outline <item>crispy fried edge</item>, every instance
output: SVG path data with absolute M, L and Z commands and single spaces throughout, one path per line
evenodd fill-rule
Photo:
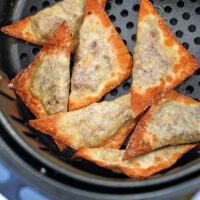
M 102 8 L 101 4 L 98 3 L 98 0 L 87 0 L 87 2 L 85 12 L 85 16 L 84 20 L 92 13 L 96 15 L 100 20 L 102 24 L 105 28 L 111 28 L 111 35 L 108 41 L 112 46 L 113 50 L 113 51 L 118 52 L 116 56 L 120 65 L 119 70 L 117 74 L 117 78 L 116 76 L 112 78 L 108 81 L 106 82 L 104 87 L 99 93 L 94 96 L 89 96 L 83 99 L 81 99 L 80 95 L 78 98 L 74 95 L 78 95 L 75 93 L 76 94 L 71 93 L 69 100 L 69 111 L 71 111 L 79 109 L 87 106 L 92 103 L 99 101 L 104 94 L 113 89 L 130 76 L 132 72 L 133 63 L 132 58 L 122 40 L 118 34 L 106 13 Z M 118 78 L 118 80 L 115 79 Z
M 61 152 L 67 149 L 66 145 L 55 139 L 54 140 L 58 148 Z
M 132 134 L 128 144 L 126 148 L 126 151 L 124 155 L 123 160 L 126 160 L 136 156 L 142 155 L 142 154 L 150 152 L 154 150 L 150 143 L 144 140 L 143 138 L 145 137 L 146 129 L 146 128 L 151 120 L 153 116 L 156 112 L 159 105 L 166 101 L 173 100 L 183 103 L 187 105 L 196 104 L 200 106 L 200 103 L 189 97 L 184 96 L 174 90 L 172 90 L 172 91 L 159 101 L 153 105 L 151 107 L 143 117 L 137 125 L 133 133 Z M 134 146 L 134 149 L 131 148 L 131 146 Z M 155 138 L 155 140 L 157 140 L 156 136 L 154 136 Z
M 194 57 L 178 42 L 166 24 L 164 20 L 158 13 L 155 9 L 152 4 L 149 0 L 141 0 L 140 12 L 139 13 L 138 24 L 142 21 L 145 16 L 150 14 L 155 16 L 158 20 L 158 26 L 160 30 L 164 33 L 165 41 L 165 45 L 169 47 L 175 44 L 179 46 L 179 53 L 183 55 L 179 56 L 182 58 L 179 64 L 175 64 L 172 69 L 173 72 L 176 73 L 179 71 L 180 73 L 172 82 L 170 76 L 168 80 L 166 87 L 164 80 L 161 80 L 161 84 L 154 87 L 152 87 L 148 88 L 145 92 L 140 94 L 140 93 L 135 90 L 134 86 L 133 85 L 131 89 L 133 116 L 134 117 L 136 117 L 149 106 L 166 94 L 172 89 L 178 85 L 189 76 L 197 69 L 198 69 L 198 64 Z M 171 80 L 171 85 L 170 83 Z
M 68 46 L 66 44 L 71 44 L 70 33 L 68 28 L 65 22 L 63 22 L 58 30 L 53 37 L 44 47 L 40 52 L 33 62 L 33 63 L 28 66 L 13 79 L 11 80 L 13 84 L 14 88 L 16 92 L 22 99 L 26 105 L 37 118 L 39 118 L 47 116 L 47 113 L 46 113 L 44 108 L 38 97 L 34 96 L 30 91 L 29 89 L 29 85 L 30 81 L 35 69 L 40 61 L 42 54 L 45 53 L 49 55 L 54 55 L 59 54 L 59 53 L 64 51 L 68 59 L 70 56 L 70 45 Z
M 83 157 L 83 158 L 92 162 L 102 167 L 110 169 L 115 172 L 121 172 L 132 178 L 146 178 L 160 171 L 170 167 L 174 164 L 175 164 L 178 159 L 182 157 L 184 153 L 186 153 L 195 147 L 196 147 L 196 144 L 192 144 L 188 145 L 184 145 L 184 146 L 181 151 L 178 152 L 173 155 L 168 161 L 164 161 L 156 166 L 152 166 L 146 169 L 133 168 L 133 169 L 125 167 L 118 165 L 111 165 L 107 164 L 104 162 L 96 160 L 91 156 L 90 155 L 89 150 L 91 150 L 87 148 L 79 150 L 73 157 Z

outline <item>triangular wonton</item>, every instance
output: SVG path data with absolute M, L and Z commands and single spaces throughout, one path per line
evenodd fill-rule
M 10 35 L 39 45 L 43 45 L 49 41 L 59 27 L 62 21 L 66 21 L 72 35 L 72 52 L 74 52 L 78 44 L 78 33 L 83 20 L 85 5 L 87 0 L 64 0 L 57 3 L 51 7 L 42 10 L 36 14 L 32 16 L 26 18 L 14 24 L 7 26 L 3 27 L 1 30 L 5 33 Z M 107 0 L 98 0 L 101 2 L 101 6 L 104 7 Z
M 53 37 L 44 47 L 36 57 L 34 61 L 14 78 L 12 80 L 13 86 L 18 95 L 20 96 L 27 106 L 36 117 L 39 118 L 61 112 L 67 111 L 69 91 L 70 73 L 69 69 L 70 61 L 70 50 L 71 42 L 69 30 L 65 22 L 63 23 Z
M 117 173 L 123 173 L 132 178 L 145 178 L 150 176 L 160 171 L 170 167 L 184 154 L 196 146 L 197 145 L 181 145 L 177 146 L 166 147 L 139 157 L 124 161 L 122 161 L 123 156 L 125 151 L 123 150 L 104 148 L 90 148 L 92 149 L 87 148 L 79 150 L 73 157 L 78 157 L 80 156 L 88 160 L 93 162 L 102 167 L 108 168 Z
M 132 96 L 132 100 L 133 116 L 135 117 L 142 112 L 149 106 L 162 97 L 170 90 L 175 87 L 194 72 L 198 68 L 198 64 L 194 58 L 175 38 L 172 33 L 167 26 L 162 17 L 158 14 L 149 0 L 141 0 L 138 22 L 138 27 L 137 40 L 136 45 L 134 49 L 134 57 L 133 80 L 131 92 Z
M 127 146 L 125 155 L 123 159 L 129 159 L 136 156 L 143 154 L 168 145 L 177 145 L 182 144 L 195 143 L 200 141 L 200 103 L 188 97 L 186 97 L 172 90 L 170 93 L 169 93 L 157 103 L 152 106 L 143 117 L 137 125 L 131 137 Z
M 131 75 L 132 69 L 132 58 L 122 40 L 115 29 L 111 22 L 106 13 L 102 8 L 101 4 L 96 1 L 98 0 L 88 0 L 86 5 L 85 16 L 83 23 L 80 30 L 80 37 L 79 46 L 76 53 L 75 64 L 73 70 L 72 77 L 71 92 L 69 102 L 69 109 L 70 111 L 79 109 L 88 105 L 92 103 L 100 100 L 103 95 L 117 86 L 123 81 L 127 79 Z
M 70 74 L 69 68 L 70 62 L 70 52 L 71 42 L 70 33 L 68 27 L 64 21 L 53 37 L 44 47 L 40 52 L 35 59 L 32 64 L 31 64 L 21 72 L 12 80 L 13 86 L 17 94 L 20 96 L 27 106 L 36 117 L 39 118 L 61 112 L 67 111 L 68 105 L 69 90 Z M 64 150 L 64 145 L 58 141 L 55 141 L 60 150 Z
M 52 136 L 59 141 L 68 145 L 76 149 L 80 149 L 86 147 L 92 148 L 93 147 L 103 147 L 119 148 L 123 143 L 127 136 L 134 127 L 136 122 L 136 120 L 132 118 L 132 111 L 131 107 L 130 94 L 129 94 L 109 102 L 105 101 L 100 103 L 95 103 L 89 106 L 72 112 L 68 112 L 62 113 L 44 118 L 30 121 L 30 125 L 34 128 L 39 130 Z

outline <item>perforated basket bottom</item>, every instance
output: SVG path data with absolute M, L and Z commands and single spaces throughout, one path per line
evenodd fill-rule
M 176 1 L 168 0 L 154 0 L 153 2 L 156 9 L 165 20 L 172 31 L 177 38 L 190 53 L 200 62 L 200 25 L 199 21 L 200 13 L 200 5 L 198 0 L 180 0 Z M 133 47 L 135 46 L 137 29 L 137 19 L 140 1 L 138 0 L 116 0 L 110 1 L 108 0 L 106 6 L 106 10 L 110 18 L 132 55 L 133 53 Z M 36 55 L 37 55 L 41 48 L 35 45 L 7 36 L 2 36 L 5 37 L 3 54 L 4 60 L 3 70 L 7 73 L 10 78 L 12 78 L 25 67 L 29 65 Z M 9 6 L 11 9 L 5 21 L 4 20 L 5 25 L 10 24 L 35 13 L 44 8 L 52 5 L 58 1 L 51 0 L 47 1 L 35 0 L 17 1 L 17 3 Z M 59 158 L 65 162 L 71 164 L 73 167 L 78 168 L 87 172 L 105 177 L 120 178 L 125 178 L 125 175 L 117 175 L 105 169 L 99 167 L 82 159 L 74 161 L 69 159 L 73 151 L 68 149 L 68 151 L 63 153 L 55 153 Z M 183 94 L 191 97 L 197 100 L 200 100 L 200 68 L 190 77 L 177 87 L 177 90 Z M 40 150 L 51 153 L 56 151 L 55 145 L 51 139 L 47 136 L 33 130 L 34 135 L 24 132 L 24 137 L 28 137 L 39 140 L 46 144 L 46 148 L 40 146 Z M 132 78 L 129 79 L 103 97 L 102 100 L 112 100 L 129 92 L 131 86 Z M 197 149 L 189 153 L 189 156 L 184 156 L 173 168 L 184 165 L 186 163 L 199 157 Z M 23 123 L 33 117 L 27 110 L 22 103 L 19 103 L 23 119 L 24 120 L 17 120 Z M 171 170 L 168 170 L 160 173 L 164 175 Z

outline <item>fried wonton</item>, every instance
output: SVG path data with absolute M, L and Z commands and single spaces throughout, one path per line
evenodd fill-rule
M 99 103 L 95 103 L 87 107 L 71 112 L 66 112 L 44 118 L 30 121 L 30 125 L 34 128 L 50 135 L 57 139 L 59 141 L 68 145 L 75 149 L 87 148 L 102 147 L 119 148 L 123 143 L 127 136 L 134 127 L 136 122 L 136 120 L 132 118 L 132 111 L 131 106 L 130 93 L 113 101 L 108 102 L 106 101 Z
M 132 58 L 122 40 L 115 29 L 111 22 L 106 13 L 102 8 L 101 4 L 96 1 L 98 0 L 88 0 L 86 5 L 85 16 L 83 23 L 80 30 L 80 37 L 79 46 L 76 53 L 75 62 L 72 75 L 71 92 L 69 100 L 69 109 L 70 111 L 79 109 L 88 105 L 95 102 L 99 101 L 103 95 L 117 86 L 131 75 L 132 69 Z
M 69 66 L 70 64 L 70 52 L 71 42 L 70 33 L 68 27 L 64 21 L 53 37 L 44 47 L 31 64 L 21 72 L 12 80 L 13 86 L 17 94 L 20 96 L 27 106 L 36 117 L 39 118 L 61 112 L 67 111 L 68 107 L 69 88 L 70 76 Z M 55 141 L 58 146 L 60 150 L 64 150 L 64 146 L 67 146 L 57 141 Z
M 22 99 L 33 114 L 38 118 L 39 118 L 54 114 L 61 112 L 67 111 L 68 103 L 69 90 L 70 74 L 69 68 L 70 62 L 70 48 L 71 44 L 70 33 L 68 27 L 64 21 L 58 30 L 53 37 L 44 47 L 36 57 L 34 61 L 14 78 L 12 80 L 13 86 L 16 92 Z
M 72 52 L 74 52 L 78 44 L 78 33 L 83 20 L 84 12 L 85 8 L 86 0 L 64 0 L 57 3 L 51 7 L 42 10 L 36 14 L 28 17 L 14 24 L 7 26 L 3 27 L 1 30 L 5 33 L 14 37 L 26 40 L 26 41 L 40 45 L 44 45 L 50 40 L 63 21 L 66 21 L 72 35 Z M 101 6 L 104 7 L 107 0 L 98 0 L 101 2 Z
M 124 161 L 122 161 L 123 156 L 125 151 L 116 149 L 108 148 L 85 148 L 78 151 L 73 157 L 82 157 L 88 160 L 93 162 L 102 167 L 108 168 L 117 173 L 123 173 L 132 178 L 146 178 L 160 171 L 170 167 L 180 158 L 181 158 L 183 154 L 187 152 L 197 145 L 180 145 L 178 146 L 172 146 L 163 148 L 139 157 Z
M 125 155 L 123 159 L 129 159 L 136 156 L 143 154 L 168 145 L 175 145 L 193 143 L 200 141 L 200 103 L 188 97 L 186 97 L 174 91 L 172 91 L 169 93 L 157 103 L 153 105 L 143 117 L 138 124 L 135 129 L 132 135 L 127 146 Z
M 133 117 L 135 117 L 143 111 L 149 106 L 169 92 L 173 88 L 174 88 L 190 75 L 198 68 L 198 63 L 191 54 L 178 42 L 169 29 L 166 24 L 163 18 L 158 14 L 149 0 L 141 0 L 138 22 L 138 27 L 137 40 L 136 45 L 134 49 L 134 57 L 133 80 L 131 92 L 132 98 Z

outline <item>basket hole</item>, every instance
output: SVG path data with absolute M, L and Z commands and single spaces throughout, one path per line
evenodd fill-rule
M 120 34 L 121 33 L 121 29 L 118 27 L 116 27 L 116 31 Z
M 31 14 L 35 14 L 37 11 L 37 7 L 35 6 L 31 6 L 30 11 Z
M 43 147 L 39 147 L 39 149 L 41 149 L 43 151 L 49 152 L 51 151 L 47 148 Z
M 115 1 L 117 5 L 121 5 L 123 2 L 123 0 L 115 0 Z
M 186 42 L 185 41 L 182 45 L 188 50 L 189 48 L 189 44 Z
M 172 18 L 170 21 L 171 26 L 172 25 L 176 25 L 178 21 L 176 18 Z
M 177 31 L 176 32 L 176 36 L 180 38 L 183 36 L 183 31 L 179 30 Z
M 50 2 L 48 1 L 44 1 L 42 5 L 43 8 L 49 7 L 50 6 Z
M 125 40 L 123 40 L 124 44 L 127 45 L 127 41 Z
M 169 6 L 165 6 L 164 9 L 164 10 L 166 13 L 170 13 L 172 10 L 173 9 Z
M 126 25 L 127 30 L 128 29 L 132 29 L 134 26 L 135 25 L 131 22 L 128 22 Z
M 190 19 L 190 14 L 188 12 L 184 12 L 186 13 L 183 13 L 183 19 L 187 20 Z
M 200 75 L 200 68 L 196 70 L 195 75 Z
M 132 37 L 132 41 L 134 41 L 135 43 L 136 39 L 136 34 L 133 34 Z
M 22 119 L 19 118 L 12 115 L 11 114 L 12 119 L 21 124 L 25 126 L 25 124 L 26 122 Z
M 191 86 L 187 86 L 186 88 L 186 92 L 189 94 L 192 94 L 194 90 L 195 89 Z
M 192 2 L 196 2 L 198 0 L 189 0 Z
M 133 58 L 133 56 L 132 52 L 129 52 L 129 53 Z
M 194 25 L 190 25 L 188 28 L 190 32 L 195 32 L 196 30 L 196 26 Z
M 116 89 L 114 89 L 110 92 L 111 96 L 117 96 L 118 94 L 118 90 Z
M 138 13 L 140 6 L 139 4 L 135 4 L 133 7 L 133 9 L 136 13 L 137 11 Z
M 55 2 L 58 2 L 62 0 L 60 0 L 55 0 Z
M 105 10 L 107 11 L 111 9 L 111 5 L 108 3 L 106 3 Z
M 124 90 L 129 90 L 130 88 L 130 84 L 128 83 L 124 83 L 122 87 L 123 87 Z
M 103 102 L 105 100 L 105 96 L 103 96 L 100 100 L 99 102 Z
M 184 1 L 180 0 L 177 2 L 177 6 L 180 8 L 183 8 L 184 6 Z
M 38 48 L 33 48 L 32 52 L 35 56 L 39 53 L 40 49 Z
M 24 131 L 23 133 L 28 137 L 34 139 L 38 138 L 37 137 L 37 136 L 31 133 Z
M 200 37 L 196 37 L 194 40 L 195 44 L 200 45 Z
M 154 4 L 154 1 L 152 0 L 149 1 L 153 4 Z
M 195 10 L 196 14 L 199 14 L 200 16 L 200 7 L 197 7 Z
M 20 60 L 22 61 L 26 61 L 27 57 L 28 57 L 26 53 L 22 53 L 20 56 Z
M 127 17 L 128 15 L 128 11 L 126 10 L 122 10 L 121 13 L 122 18 L 123 17 Z
M 111 22 L 115 22 L 116 21 L 116 17 L 114 15 L 110 15 L 109 17 L 111 21 Z

